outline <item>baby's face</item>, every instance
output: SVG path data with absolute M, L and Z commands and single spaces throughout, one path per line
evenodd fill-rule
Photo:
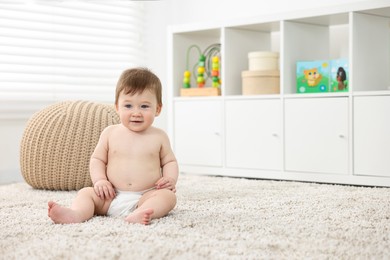
M 118 100 L 118 103 L 116 107 L 122 124 L 127 128 L 132 131 L 137 132 L 141 132 L 145 130 L 150 127 L 153 123 L 155 117 L 159 115 L 161 108 L 157 103 L 156 95 L 147 89 L 143 93 L 131 95 L 129 94 L 120 93 Z

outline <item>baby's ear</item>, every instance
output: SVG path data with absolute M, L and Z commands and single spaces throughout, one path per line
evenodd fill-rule
M 162 109 L 162 105 L 157 105 L 156 113 L 155 116 L 159 116 L 159 114 L 160 114 Z

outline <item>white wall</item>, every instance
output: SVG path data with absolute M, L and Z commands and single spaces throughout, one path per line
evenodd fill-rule
M 145 43 L 149 52 L 147 58 L 146 64 L 159 76 L 164 86 L 164 97 L 166 97 L 167 83 L 167 26 L 176 24 L 187 23 L 206 23 L 212 21 L 229 21 L 240 18 L 298 10 L 305 10 L 349 3 L 366 2 L 370 0 L 320 0 L 316 1 L 310 0 L 249 0 L 231 1 L 209 0 L 163 0 L 161 1 L 146 1 L 147 24 L 146 25 L 146 38 Z M 0 119 L 0 158 L 0 183 L 12 182 L 22 180 L 19 167 L 19 144 L 27 119 Z M 156 120 L 155 125 L 164 129 L 167 129 L 167 121 L 166 108 Z M 165 109 L 167 105 L 165 102 Z
M 170 22 L 170 15 L 168 15 L 169 5 L 170 7 L 169 1 L 146 1 L 146 18 L 147 22 L 146 27 L 146 41 L 145 41 L 147 52 L 148 50 L 146 63 L 148 67 L 157 74 L 161 81 L 163 86 L 163 108 L 160 116 L 156 118 L 154 125 L 166 130 L 167 106 L 166 102 L 167 76 L 166 68 L 167 64 L 167 39 L 166 34 L 167 26 Z
M 287 12 L 299 10 L 305 10 L 350 3 L 365 2 L 369 2 L 369 0 L 297 0 L 248 0 L 230 1 L 208 0 L 198 0 L 194 1 L 190 0 L 165 0 L 170 3 L 170 15 L 174 24 L 187 23 L 195 23 L 213 21 L 220 21 L 229 20 L 246 17 L 252 17 L 260 15 Z
M 23 180 L 19 168 L 19 148 L 20 142 L 27 119 L 0 119 L 0 178 L 0 184 L 12 182 L 19 181 Z

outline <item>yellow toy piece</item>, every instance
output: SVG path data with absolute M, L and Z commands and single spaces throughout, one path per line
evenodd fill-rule
M 190 85 L 190 79 L 191 75 L 190 71 L 186 70 L 184 73 L 183 84 L 183 88 L 188 88 L 192 87 Z
M 198 72 L 199 74 L 203 74 L 205 71 L 205 67 L 200 67 L 202 66 L 198 67 Z

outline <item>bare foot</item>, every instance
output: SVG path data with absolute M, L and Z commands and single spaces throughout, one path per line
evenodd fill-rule
M 138 223 L 146 225 L 150 224 L 151 220 L 151 215 L 153 214 L 154 210 L 150 208 L 142 210 L 137 210 L 130 214 L 124 220 L 130 223 Z
M 52 220 L 55 224 L 62 224 L 77 223 L 81 223 L 82 221 L 80 220 L 75 212 L 69 208 L 63 207 L 52 201 L 48 201 L 48 215 Z

